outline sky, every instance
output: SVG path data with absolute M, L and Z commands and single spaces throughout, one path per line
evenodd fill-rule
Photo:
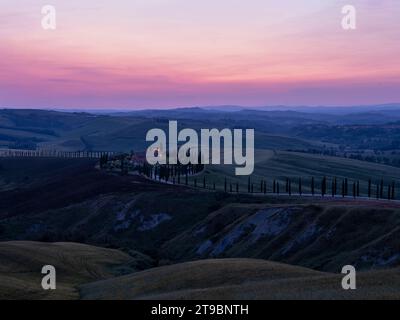
M 396 0 L 204 0 L 45 0 L 0 0 L 0 107 L 23 108 L 102 108 L 131 109 L 226 105 L 257 106 L 282 105 L 319 105 L 341 106 L 400 102 L 400 1 Z M 57 9 L 57 30 L 44 30 L 41 25 L 42 15 L 41 10 L 43 5 L 52 5 Z M 357 30 L 344 30 L 341 25 L 343 6 L 350 4 L 357 9 Z

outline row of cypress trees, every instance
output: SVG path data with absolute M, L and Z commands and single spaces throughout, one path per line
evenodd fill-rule
M 309 184 L 309 188 L 311 195 L 319 195 L 323 197 L 328 196 L 336 197 L 337 196 L 357 198 L 361 196 L 360 185 L 360 180 L 350 182 L 346 177 L 340 181 L 335 177 L 328 183 L 327 177 L 323 177 L 320 181 L 317 188 L 316 178 L 311 177 Z M 247 193 L 260 193 L 265 194 L 269 193 L 278 194 L 286 194 L 290 196 L 295 194 L 300 196 L 305 194 L 304 190 L 305 186 L 304 180 L 300 177 L 296 179 L 285 178 L 285 183 L 275 179 L 271 181 L 271 189 L 268 190 L 267 180 L 263 179 L 256 183 L 254 183 L 249 176 L 247 186 Z M 394 180 L 385 186 L 383 178 L 374 184 L 370 178 L 368 182 L 367 194 L 368 198 L 372 198 L 394 200 L 396 188 Z M 216 190 L 216 185 L 214 180 L 211 184 L 207 181 L 205 175 L 201 179 L 193 178 L 193 186 L 198 187 Z M 239 182 L 230 182 L 225 177 L 223 188 L 224 192 L 244 192 L 240 188 Z M 188 185 L 187 179 L 184 184 Z
M 294 178 L 284 178 L 284 183 L 276 179 L 272 179 L 270 190 L 266 179 L 262 179 L 257 183 L 252 181 L 251 177 L 248 178 L 247 189 L 247 193 L 260 193 L 265 194 L 269 193 L 278 194 L 286 194 L 290 196 L 294 194 L 301 195 L 305 194 L 304 189 L 309 186 L 311 195 L 330 196 L 335 197 L 337 196 L 357 198 L 361 196 L 359 180 L 349 181 L 348 177 L 340 180 L 335 177 L 328 181 L 328 177 L 324 176 L 317 183 L 316 178 L 312 177 L 307 184 L 302 177 Z M 204 165 L 173 165 L 151 166 L 146 163 L 139 167 L 139 172 L 153 179 L 157 179 L 171 182 L 174 184 L 180 184 L 189 185 L 189 176 L 199 173 L 204 169 Z M 386 185 L 383 179 L 373 183 L 372 179 L 368 180 L 367 194 L 368 198 L 395 200 L 396 187 L 394 180 Z M 204 175 L 201 179 L 194 178 L 192 183 L 194 187 L 217 190 L 215 181 L 208 181 Z M 225 176 L 223 188 L 224 192 L 244 192 L 238 182 L 229 182 Z

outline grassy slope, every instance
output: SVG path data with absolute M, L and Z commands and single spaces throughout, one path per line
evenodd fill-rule
M 385 186 L 393 180 L 400 181 L 400 168 L 351 159 L 283 151 L 256 150 L 255 157 L 255 170 L 252 176 L 252 180 L 255 186 L 257 192 L 260 188 L 260 181 L 267 178 L 268 190 L 272 192 L 272 181 L 275 179 L 280 182 L 281 192 L 284 192 L 286 177 L 291 178 L 293 182 L 292 187 L 293 192 L 298 192 L 298 179 L 300 176 L 303 180 L 303 192 L 310 192 L 310 178 L 315 176 L 316 190 L 319 190 L 321 178 L 325 176 L 329 178 L 337 177 L 338 185 L 338 192 L 340 191 L 342 178 L 349 178 L 349 192 L 351 195 L 352 189 L 352 180 L 360 180 L 360 190 L 363 194 L 367 194 L 368 179 L 371 178 L 374 183 L 378 182 L 383 178 L 385 182 Z M 206 169 L 205 173 L 196 177 L 201 184 L 204 175 L 209 183 L 215 180 L 220 189 L 224 187 L 224 177 L 228 176 L 228 183 L 233 183 L 240 182 L 240 191 L 247 191 L 247 187 L 248 177 L 235 176 L 234 166 L 216 166 L 208 165 Z M 331 188 L 330 179 L 328 181 L 328 191 Z
M 371 299 L 376 298 L 399 299 L 400 277 L 397 269 L 377 272 L 362 273 L 358 275 L 358 289 L 354 291 L 346 291 L 341 288 L 341 275 L 317 272 L 313 270 L 260 260 L 242 259 L 223 259 L 221 260 L 206 260 L 186 263 L 152 269 L 134 274 L 88 284 L 81 287 L 82 298 L 87 299 L 352 299 Z
M 65 175 L 67 173 L 71 173 L 71 169 L 78 166 L 83 166 L 88 164 L 93 166 L 95 165 L 95 161 L 84 159 L 62 159 L 40 158 L 22 158 L 18 159 L 12 158 L 0 158 L 0 191 L 11 190 L 17 188 L 25 188 L 37 182 L 42 182 L 55 176 Z
M 216 211 L 190 229 L 165 243 L 162 251 L 174 261 L 184 261 L 188 259 L 237 257 L 258 258 L 303 266 L 315 269 L 336 272 L 345 264 L 355 265 L 360 270 L 368 270 L 372 268 L 386 268 L 399 265 L 400 259 L 398 254 L 400 213 L 399 205 L 385 207 L 380 203 L 367 202 L 359 203 L 349 203 L 337 201 L 331 203 L 326 201 L 321 203 L 289 205 L 279 204 L 274 205 L 256 204 L 231 204 Z
M 58 243 L 22 242 L 0 242 L 0 299 L 75 299 L 79 297 L 77 285 L 88 282 L 111 277 L 128 271 L 131 272 L 136 270 L 131 266 L 137 263 L 134 258 L 120 251 L 74 243 Z M 41 281 L 42 277 L 41 270 L 44 265 L 53 265 L 57 272 L 57 289 L 53 291 L 46 291 L 41 288 Z M 145 259 L 145 256 L 137 256 Z
M 174 299 L 316 299 L 380 298 L 399 299 L 400 279 L 398 269 L 359 273 L 357 279 L 358 290 L 352 292 L 342 290 L 340 286 L 342 276 L 263 260 L 247 259 L 225 259 L 196 261 L 150 269 L 136 273 L 133 265 L 137 264 L 137 260 L 120 251 L 73 243 L 5 242 L 0 242 L 0 299 Z M 44 291 L 41 287 L 41 267 L 48 264 L 55 265 L 57 272 L 57 291 Z M 139 258 L 146 259 L 145 255 Z

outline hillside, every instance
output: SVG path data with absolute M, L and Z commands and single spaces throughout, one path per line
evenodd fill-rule
M 256 258 L 287 263 L 337 273 L 343 265 L 350 264 L 356 266 L 358 270 L 365 270 L 394 267 L 400 265 L 400 257 L 398 253 L 400 234 L 400 205 L 395 205 L 386 207 L 382 207 L 372 202 L 347 203 L 323 201 L 317 204 L 279 205 L 241 204 L 231 204 L 216 211 L 190 229 L 164 244 L 163 250 L 173 261 L 184 261 L 188 259 L 240 257 Z
M 0 242 L 0 299 L 79 299 L 78 285 L 84 283 L 136 271 L 138 265 L 151 266 L 151 259 L 136 252 L 135 258 L 117 250 L 108 249 L 75 243 L 58 243 L 14 242 Z M 41 270 L 44 265 L 53 265 L 57 272 L 57 289 L 53 291 L 46 291 L 41 288 L 41 281 L 42 277 Z
M 138 271 L 137 265 L 151 267 L 149 258 L 136 252 L 135 258 L 119 251 L 75 243 L 4 242 L 0 242 L 0 299 L 214 299 L 384 299 L 399 299 L 400 280 L 398 269 L 357 273 L 357 291 L 345 291 L 341 289 L 341 275 L 315 271 L 310 269 L 262 260 L 248 259 L 220 259 L 189 262 Z M 57 291 L 44 291 L 41 287 L 41 267 L 47 264 L 55 265 L 57 272 Z
M 263 150 L 255 150 L 255 169 L 251 179 L 255 186 L 255 191 L 260 191 L 260 181 L 266 179 L 268 192 L 272 192 L 272 184 L 274 179 L 280 183 L 281 192 L 285 192 L 286 177 L 292 179 L 292 189 L 294 193 L 298 193 L 298 179 L 302 177 L 302 189 L 304 193 L 310 193 L 311 177 L 315 177 L 315 188 L 316 192 L 320 190 L 320 184 L 321 180 L 325 175 L 328 179 L 328 190 L 331 189 L 331 180 L 336 177 L 338 182 L 337 190 L 340 192 L 342 179 L 348 178 L 350 183 L 349 190 L 349 194 L 351 194 L 352 182 L 360 180 L 360 191 L 362 195 L 367 195 L 368 179 L 372 179 L 373 187 L 383 179 L 385 187 L 393 181 L 400 182 L 400 169 L 392 166 L 385 165 L 352 159 L 295 152 Z M 235 176 L 234 166 L 207 165 L 206 170 L 200 175 L 195 177 L 200 183 L 205 175 L 207 182 L 215 181 L 220 190 L 223 189 L 224 182 L 224 178 L 227 177 L 229 183 L 239 183 L 241 192 L 247 192 L 248 180 L 248 176 Z
M 341 275 L 317 272 L 308 269 L 260 260 L 242 259 L 223 259 L 221 260 L 208 260 L 192 262 L 157 268 L 125 276 L 92 283 L 81 286 L 80 291 L 83 299 L 194 299 L 287 299 L 399 299 L 400 279 L 397 269 L 379 272 L 358 273 L 357 291 L 346 291 L 341 288 Z
M 244 257 L 278 261 L 336 273 L 342 264 L 353 263 L 362 269 L 395 267 L 400 264 L 398 226 L 400 221 L 399 202 L 386 201 L 320 198 L 316 197 L 256 196 L 244 194 L 229 194 L 156 183 L 138 176 L 121 176 L 104 173 L 95 169 L 92 162 L 71 161 L 71 166 L 60 171 L 56 170 L 58 160 L 43 159 L 48 166 L 53 167 L 50 175 L 26 185 L 0 193 L 0 241 L 27 240 L 54 242 L 79 242 L 129 250 L 137 250 L 154 258 L 155 265 L 160 265 L 207 258 Z M 17 168 L 17 162 L 24 168 L 27 158 L 13 161 L 13 168 Z M 64 161 L 58 164 L 64 169 Z M 41 169 L 46 173 L 46 166 Z

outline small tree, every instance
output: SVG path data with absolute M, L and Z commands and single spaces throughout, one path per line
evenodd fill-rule
M 372 182 L 370 178 L 368 181 L 368 198 L 371 198 L 371 195 L 372 191 L 371 193 L 372 189 Z
M 324 197 L 326 193 L 326 188 L 327 182 L 326 182 L 327 180 L 325 176 L 324 176 L 321 183 L 321 193 L 322 197 Z
M 379 183 L 377 183 L 376 186 L 376 199 L 379 199 L 380 197 Z
M 311 192 L 314 197 L 315 190 L 315 186 L 314 177 L 312 177 L 311 182 Z
M 342 196 L 344 199 L 345 195 L 345 182 L 346 181 L 342 180 Z
M 396 182 L 392 181 L 392 186 L 391 190 L 392 192 L 391 196 L 392 200 L 395 200 L 395 183 Z
M 302 193 L 302 180 L 300 176 L 299 178 L 299 194 L 301 197 Z
M 336 196 L 337 192 L 337 179 L 335 176 L 334 181 L 334 196 Z

